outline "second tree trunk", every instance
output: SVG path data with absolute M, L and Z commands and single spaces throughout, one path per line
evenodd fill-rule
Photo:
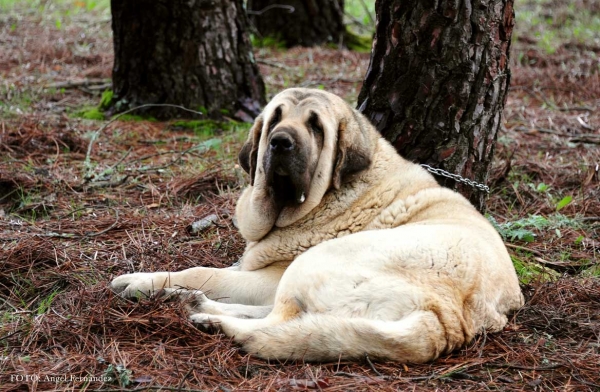
M 501 123 L 501 117 L 510 81 L 509 60 L 510 40 L 514 23 L 513 0 L 378 0 L 376 4 L 377 24 L 370 65 L 358 101 L 359 108 L 404 157 L 416 162 L 425 163 L 482 183 L 486 183 L 493 155 L 495 139 Z M 440 183 L 459 190 L 480 210 L 484 209 L 485 193 L 449 179 L 437 177 Z
M 249 13 L 253 15 L 253 22 L 262 37 L 269 36 L 279 38 L 289 47 L 298 45 L 305 46 L 311 46 L 329 43 L 339 44 L 344 33 L 343 16 L 344 4 L 343 0 L 248 0 Z M 291 8 L 293 6 L 293 12 L 289 12 Z M 282 5 L 287 6 L 286 8 L 280 7 Z

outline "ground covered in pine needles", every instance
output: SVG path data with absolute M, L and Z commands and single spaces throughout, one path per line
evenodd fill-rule
M 389 362 L 340 362 L 319 364 L 266 362 L 245 354 L 226 337 L 199 332 L 187 319 L 180 303 L 149 297 L 134 303 L 114 295 L 106 288 L 112 277 L 132 271 L 180 270 L 198 265 L 224 267 L 236 261 L 245 247 L 232 222 L 235 201 L 246 179 L 234 161 L 249 125 L 228 122 L 142 121 L 134 117 L 97 120 L 99 94 L 110 86 L 112 55 L 109 19 L 106 11 L 84 11 L 69 14 L 47 2 L 44 10 L 2 13 L 0 24 L 0 390 L 93 390 L 238 391 L 270 390 L 385 391 L 408 390 L 600 390 L 600 175 L 600 40 L 565 39 L 544 48 L 545 33 L 517 34 L 513 52 L 513 80 L 490 182 L 489 216 L 506 240 L 528 301 L 501 333 L 480 336 L 467 347 L 427 365 L 401 365 Z M 255 51 L 271 95 L 289 86 L 322 87 L 355 101 L 368 63 L 368 54 L 322 48 L 284 50 L 265 46 Z M 600 8 L 594 1 L 578 1 L 597 15 Z M 558 17 L 569 18 L 569 9 L 552 9 Z

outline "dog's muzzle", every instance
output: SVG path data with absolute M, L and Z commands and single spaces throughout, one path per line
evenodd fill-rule
M 296 143 L 292 136 L 286 132 L 276 132 L 269 138 L 269 147 L 271 155 L 271 159 L 275 173 L 283 176 L 290 175 L 289 169 L 291 157 L 290 155 L 294 153 Z
M 284 128 L 282 129 L 277 129 L 269 136 L 268 143 L 268 152 L 265 156 L 264 165 L 267 177 L 267 184 L 273 187 L 275 191 L 282 199 L 291 201 L 292 200 L 299 204 L 303 203 L 306 198 L 306 194 L 310 185 L 310 175 L 308 171 L 306 154 L 308 153 L 300 144 L 295 137 L 296 133 L 293 129 Z

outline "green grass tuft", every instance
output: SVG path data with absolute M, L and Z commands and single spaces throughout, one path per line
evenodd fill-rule
M 253 34 L 250 35 L 251 42 L 253 47 L 257 48 L 286 49 L 286 44 L 284 40 L 281 39 L 281 37 L 275 36 L 259 37 Z
M 147 121 L 154 122 L 158 121 L 155 117 L 149 116 L 147 117 L 139 115 L 126 114 L 124 115 L 120 115 L 118 119 L 120 121 Z M 117 116 L 118 114 L 114 116 L 113 117 L 113 118 Z
M 521 283 L 526 284 L 532 283 L 533 281 L 546 282 L 555 281 L 560 275 L 559 273 L 551 269 L 546 268 L 540 264 L 529 261 L 526 261 L 516 256 L 510 256 L 518 276 Z
M 75 112 L 74 116 L 90 120 L 96 120 L 101 121 L 105 120 L 105 116 L 101 110 L 97 107 L 87 107 Z
M 508 221 L 500 224 L 491 216 L 487 215 L 487 218 L 500 234 L 504 240 L 513 241 L 517 240 L 529 242 L 534 242 L 536 235 L 536 231 L 549 230 L 557 230 L 564 227 L 575 228 L 581 228 L 581 223 L 576 219 L 568 217 L 559 213 L 555 213 L 546 217 L 538 215 L 533 215 L 514 221 Z
M 105 110 L 111 107 L 113 103 L 113 95 L 114 95 L 112 90 L 107 90 L 102 93 L 101 99 L 99 105 L 100 110 Z

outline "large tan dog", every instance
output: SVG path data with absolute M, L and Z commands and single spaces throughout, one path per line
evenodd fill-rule
M 492 226 L 461 195 L 442 187 L 422 168 L 401 158 L 362 115 L 336 96 L 319 90 L 289 89 L 277 95 L 258 117 L 240 154 L 240 163 L 250 175 L 251 183 L 240 196 L 236 211 L 239 229 L 248 243 L 239 265 L 224 269 L 198 267 L 178 272 L 136 273 L 117 277 L 110 286 L 125 297 L 162 290 L 190 297 L 191 319 L 199 324 L 216 327 L 242 345 L 246 351 L 264 358 L 320 361 L 359 358 L 365 355 L 404 362 L 427 362 L 466 344 L 480 331 L 500 331 L 507 322 L 507 313 L 522 306 L 523 301 L 515 271 L 503 242 Z

